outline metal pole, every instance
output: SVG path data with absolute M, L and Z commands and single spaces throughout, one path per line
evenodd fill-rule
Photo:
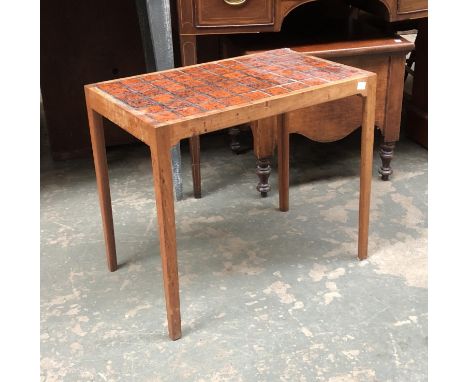
M 148 72 L 170 69 L 174 67 L 174 62 L 172 34 L 170 4 L 170 0 L 136 0 L 137 9 L 138 11 L 143 42 L 145 53 L 146 64 Z M 177 201 L 183 199 L 183 187 L 181 175 L 181 160 L 180 143 L 173 147 L 171 152 L 172 156 L 173 180 L 175 196 Z

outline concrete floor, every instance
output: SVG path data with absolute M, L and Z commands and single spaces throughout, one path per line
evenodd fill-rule
M 119 268 L 114 274 L 107 271 L 93 166 L 89 159 L 52 163 L 44 153 L 42 162 L 41 199 L 41 381 L 363 381 L 427 381 L 427 151 L 408 141 L 399 142 L 393 163 L 395 174 L 390 182 L 381 182 L 377 175 L 378 156 L 375 152 L 370 239 L 370 259 L 363 262 L 356 261 L 359 149 L 359 137 L 354 135 L 336 144 L 317 144 L 297 137 L 292 144 L 290 211 L 282 214 L 277 209 L 276 169 L 271 176 L 272 192 L 268 198 L 261 199 L 255 190 L 256 178 L 252 152 L 235 157 L 218 137 L 202 138 L 203 199 L 197 201 L 191 197 L 191 179 L 187 152 L 183 154 L 185 199 L 176 205 L 183 338 L 175 342 L 168 340 L 149 152 L 144 146 L 130 146 L 109 150 L 109 161 Z

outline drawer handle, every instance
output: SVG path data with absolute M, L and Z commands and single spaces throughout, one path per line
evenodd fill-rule
M 227 5 L 234 6 L 240 6 L 244 4 L 248 0 L 223 0 Z

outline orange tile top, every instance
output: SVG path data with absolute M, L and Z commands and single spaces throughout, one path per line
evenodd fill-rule
M 289 49 L 284 48 L 251 55 L 167 71 L 158 72 L 122 79 L 95 84 L 98 88 L 124 104 L 125 108 L 142 113 L 157 125 L 165 124 L 173 120 L 177 120 L 248 103 L 352 77 L 366 72 L 347 66 L 300 54 Z

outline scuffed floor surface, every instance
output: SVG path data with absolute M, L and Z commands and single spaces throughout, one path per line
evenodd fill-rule
M 427 151 L 406 140 L 398 144 L 394 161 L 395 174 L 390 182 L 381 182 L 376 173 L 380 160 L 375 152 L 370 238 L 370 259 L 361 263 L 356 259 L 357 237 L 359 137 L 355 135 L 335 144 L 316 144 L 300 138 L 293 139 L 291 169 L 290 212 L 279 213 L 275 168 L 271 177 L 272 191 L 267 199 L 260 198 L 256 190 L 255 160 L 251 152 L 236 157 L 218 137 L 202 138 L 202 167 L 203 199 L 193 200 L 188 154 L 184 153 L 184 177 L 185 200 L 176 203 L 176 210 L 183 338 L 173 343 L 168 339 L 149 151 L 142 145 L 109 150 L 109 161 L 119 268 L 114 274 L 107 271 L 93 166 L 89 159 L 54 163 L 43 157 L 41 187 L 41 381 L 360 381 L 427 381 Z

